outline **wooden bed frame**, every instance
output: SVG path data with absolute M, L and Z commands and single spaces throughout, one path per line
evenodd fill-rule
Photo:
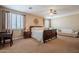
M 57 38 L 57 33 L 56 29 L 51 29 L 53 30 L 44 30 L 43 33 L 43 43 L 46 43 L 48 40 L 53 38 L 53 37 Z M 30 26 L 30 31 L 31 33 L 31 29 L 34 27 L 44 27 L 42 26 Z

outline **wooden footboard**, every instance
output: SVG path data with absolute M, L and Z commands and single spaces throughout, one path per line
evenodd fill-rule
M 47 40 L 48 42 L 48 39 L 52 39 L 53 37 L 57 38 L 57 33 L 56 29 L 51 29 L 53 30 L 44 30 L 43 35 L 43 41 L 45 44 Z

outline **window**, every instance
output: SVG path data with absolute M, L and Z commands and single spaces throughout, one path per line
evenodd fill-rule
M 16 14 L 12 14 L 12 23 L 11 26 L 12 24 L 12 29 L 16 29 Z
M 17 15 L 17 22 L 16 20 L 17 24 L 17 29 L 20 29 L 21 25 L 20 27 L 21 21 L 20 15 Z
M 51 24 L 51 19 L 46 19 L 45 22 L 45 28 L 51 28 L 52 26 L 51 27 L 52 22 Z
M 5 28 L 8 29 L 23 29 L 23 24 L 24 16 L 19 14 L 9 13 L 5 13 Z
M 23 27 L 24 23 L 23 25 L 24 16 L 21 16 L 21 29 L 23 29 Z
M 11 13 L 5 13 L 5 27 L 6 29 L 10 29 L 11 27 L 11 18 L 10 20 L 11 16 Z
M 45 28 L 49 28 L 49 20 L 46 19 L 45 22 Z

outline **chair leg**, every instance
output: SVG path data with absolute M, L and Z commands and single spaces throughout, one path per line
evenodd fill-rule
M 13 42 L 12 38 L 10 41 L 10 46 L 12 46 Z
M 3 41 L 2 43 L 0 39 L 0 49 L 3 48 Z
M 3 48 L 5 45 L 5 39 L 3 39 Z

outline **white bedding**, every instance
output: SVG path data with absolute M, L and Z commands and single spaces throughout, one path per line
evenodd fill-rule
M 30 36 L 38 41 L 43 42 L 43 28 L 37 28 L 35 27 L 31 29 L 32 35 Z

